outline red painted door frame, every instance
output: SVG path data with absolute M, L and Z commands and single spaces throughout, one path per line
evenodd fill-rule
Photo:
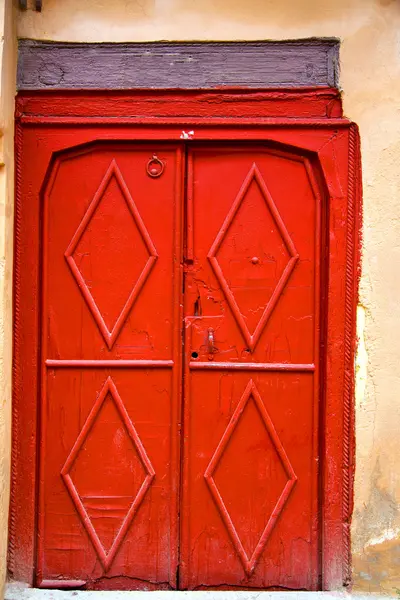
M 90 144 L 93 140 L 134 141 L 243 141 L 264 142 L 299 152 L 317 162 L 320 187 L 326 190 L 327 264 L 326 282 L 328 310 L 326 320 L 325 371 L 322 410 L 323 443 L 321 450 L 321 589 L 335 589 L 350 582 L 350 528 L 354 463 L 353 386 L 355 335 L 361 194 L 359 140 L 356 126 L 342 116 L 340 99 L 334 89 L 294 91 L 262 91 L 232 90 L 208 92 L 194 91 L 187 92 L 59 93 L 44 92 L 19 94 L 16 108 L 16 198 L 15 223 L 14 314 L 13 416 L 12 477 L 9 543 L 9 572 L 12 579 L 34 585 L 36 543 L 37 449 L 40 335 L 39 311 L 40 299 L 39 279 L 41 214 L 40 192 L 31 182 L 41 182 L 50 161 L 66 148 Z M 33 153 L 27 154 L 26 148 L 41 143 L 45 134 L 47 143 L 48 164 L 38 164 Z

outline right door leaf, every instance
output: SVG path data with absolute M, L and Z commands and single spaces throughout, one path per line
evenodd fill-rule
M 281 148 L 263 146 L 194 148 L 189 159 L 188 194 L 192 216 L 193 263 L 187 274 L 185 312 L 189 325 L 186 329 L 185 442 L 185 462 L 183 526 L 183 583 L 192 589 L 202 586 L 238 586 L 264 588 L 315 589 L 318 585 L 318 435 L 320 326 L 321 216 L 322 207 L 317 183 L 313 179 L 313 166 L 306 157 Z M 208 353 L 206 337 L 210 327 L 213 331 L 213 354 Z

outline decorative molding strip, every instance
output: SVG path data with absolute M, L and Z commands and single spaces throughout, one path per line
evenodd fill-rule
M 99 186 L 64 255 L 72 274 L 101 333 L 110 351 L 121 332 L 127 318 L 150 274 L 158 257 L 157 252 L 129 190 L 114 158 L 113 159 Z M 86 280 L 74 258 L 75 251 L 85 234 L 112 178 L 116 180 L 119 190 L 119 197 L 126 206 L 135 226 L 148 253 L 148 257 L 140 273 L 129 294 L 127 301 L 123 306 L 113 326 L 110 330 L 105 321 L 104 317 L 93 296 Z
M 284 509 L 287 501 L 297 481 L 297 477 L 258 390 L 254 382 L 250 380 L 229 422 L 205 472 L 204 477 L 239 558 L 248 577 L 252 575 L 277 521 Z M 229 512 L 229 508 L 226 504 L 215 480 L 214 475 L 234 432 L 240 425 L 240 420 L 247 404 L 252 399 L 263 423 L 265 431 L 271 442 L 285 472 L 287 479 L 253 552 L 249 555 L 246 550 Z
M 344 341 L 344 386 L 343 409 L 343 490 L 342 494 L 343 498 L 342 510 L 343 520 L 343 583 L 346 587 L 351 584 L 352 569 L 351 554 L 351 535 L 350 530 L 353 505 L 354 455 L 354 401 L 355 345 L 356 341 L 355 320 L 359 274 L 357 268 L 359 261 L 358 233 L 361 189 L 360 188 L 359 141 L 357 127 L 353 123 L 349 131 L 348 188 L 346 254 L 345 322 Z
M 87 43 L 44 42 L 31 40 L 20 40 L 19 47 L 17 90 L 97 89 L 170 88 L 205 88 L 241 86 L 253 88 L 338 87 L 339 41 L 333 38 L 322 38 L 291 41 L 166 43 L 162 42 L 134 43 Z
M 47 359 L 45 363 L 47 368 L 150 368 L 172 368 L 175 363 L 171 360 L 91 360 L 61 360 Z
M 134 125 L 147 128 L 141 139 L 152 139 L 148 129 L 152 126 L 158 127 L 157 132 L 158 137 L 160 127 L 169 127 L 173 132 L 170 136 L 173 139 L 183 140 L 188 132 L 180 130 L 182 126 L 210 128 L 225 126 L 236 127 L 238 131 L 245 131 L 241 139 L 249 139 L 248 130 L 251 126 L 262 130 L 263 140 L 265 136 L 264 130 L 266 126 L 275 128 L 292 126 L 308 128 L 324 127 L 329 128 L 347 128 L 351 122 L 346 119 L 332 118 L 317 119 L 313 118 L 281 118 L 269 117 L 257 119 L 245 118 L 195 118 L 169 118 L 161 119 L 133 117 L 115 119 L 111 117 L 65 117 L 27 116 L 21 115 L 18 120 L 24 125 L 56 125 L 60 127 L 68 127 L 72 125 L 86 125 L 113 126 L 117 128 Z M 199 134 L 197 130 L 191 139 L 199 140 Z M 225 135 L 223 139 L 231 139 Z M 177 132 L 173 128 L 179 128 Z M 208 130 L 208 139 L 210 139 Z M 237 137 L 235 133 L 235 142 Z
M 249 349 L 253 351 L 277 303 L 282 295 L 299 258 L 298 254 L 290 235 L 259 170 L 257 165 L 254 161 L 252 166 L 241 186 L 240 190 L 225 219 L 207 255 L 209 262 L 225 296 L 226 300 Z M 250 187 L 254 181 L 257 185 L 266 207 L 276 227 L 280 240 L 284 243 L 288 256 L 288 261 L 279 279 L 275 285 L 271 296 L 252 334 L 251 333 L 237 303 L 235 296 L 225 276 L 222 268 L 218 260 L 218 253 L 241 206 L 244 201 Z
M 105 573 L 109 570 L 120 548 L 136 514 L 138 509 L 150 487 L 155 477 L 155 471 L 139 436 L 113 380 L 109 376 L 101 390 L 96 401 L 79 434 L 73 446 L 61 471 L 62 478 L 67 488 L 78 515 L 87 533 Z M 102 408 L 108 396 L 111 398 L 120 420 L 123 424 L 133 446 L 141 463 L 145 476 L 119 528 L 116 533 L 111 547 L 107 550 L 104 546 L 95 523 L 90 516 L 84 503 L 84 499 L 79 492 L 74 481 L 73 468 L 79 459 L 80 452 L 88 439 L 93 433 L 93 427 L 98 419 Z
M 15 240 L 14 251 L 14 306 L 13 317 L 14 321 L 13 338 L 13 353 L 12 376 L 13 383 L 12 394 L 12 433 L 11 456 L 11 474 L 8 549 L 7 571 L 10 579 L 14 579 L 14 571 L 16 566 L 17 540 L 16 532 L 17 510 L 18 469 L 20 464 L 19 454 L 19 433 L 20 425 L 19 421 L 21 390 L 22 370 L 20 349 L 22 344 L 21 323 L 21 306 L 19 289 L 21 285 L 21 238 L 22 220 L 21 193 L 22 171 L 22 126 L 16 122 L 15 138 L 16 197 L 15 202 L 14 231 Z
M 280 363 L 244 363 L 222 362 L 203 362 L 191 361 L 189 364 L 190 369 L 199 370 L 229 370 L 252 371 L 278 371 L 301 372 L 315 372 L 315 364 L 302 364 Z

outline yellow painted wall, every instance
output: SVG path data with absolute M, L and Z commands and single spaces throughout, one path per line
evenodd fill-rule
M 341 38 L 341 82 L 346 115 L 359 124 L 362 142 L 364 199 L 363 260 L 358 328 L 361 343 L 357 364 L 358 381 L 356 404 L 357 465 L 353 530 L 354 581 L 356 589 L 395 593 L 395 588 L 400 586 L 400 246 L 400 0 L 60 0 L 43 0 L 42 14 L 29 10 L 18 14 L 18 36 L 36 39 L 78 41 L 227 40 L 287 39 L 314 36 L 332 36 Z M 11 249 L 9 244 L 11 219 L 6 220 L 6 235 L 4 240 L 4 219 L 10 203 L 11 182 L 8 188 L 0 171 L 0 438 L 6 433 L 0 444 L 0 528 L 5 528 L 5 497 L 9 460 L 1 455 L 8 446 L 9 403 L 10 305 L 9 269 L 4 275 L 4 255 L 10 265 Z M 0 565 L 3 540 L 0 535 Z M 12 164 L 7 167 L 11 178 Z
M 5 575 L 7 542 L 8 507 L 9 493 L 11 426 L 11 366 L 12 344 L 12 267 L 13 235 L 14 157 L 13 150 L 15 77 L 16 65 L 16 47 L 15 14 L 10 0 L 0 0 L 0 141 L 0 597 L 1 599 Z

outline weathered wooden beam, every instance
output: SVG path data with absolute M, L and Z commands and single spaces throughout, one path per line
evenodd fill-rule
M 338 87 L 338 70 L 339 40 L 322 38 L 282 42 L 252 42 L 168 43 L 162 42 L 121 44 L 101 43 L 83 44 L 79 43 L 44 42 L 29 40 L 19 40 L 18 77 L 18 90 L 48 89 L 69 89 L 202 88 L 245 86 L 251 88 Z

